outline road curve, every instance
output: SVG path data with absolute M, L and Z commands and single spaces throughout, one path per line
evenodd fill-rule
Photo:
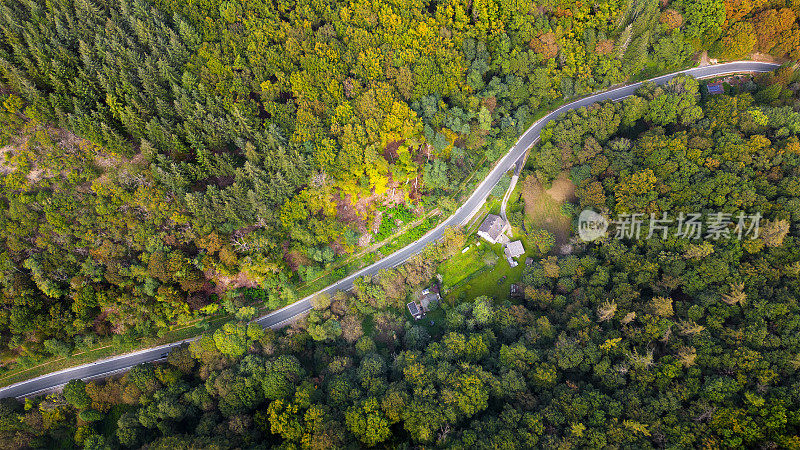
M 319 292 L 257 319 L 256 322 L 265 327 L 278 328 L 312 308 L 308 299 L 320 293 L 332 294 L 340 290 L 349 290 L 357 277 L 376 275 L 381 270 L 397 266 L 421 251 L 425 246 L 441 238 L 447 227 L 458 227 L 467 222 L 480 208 L 493 188 L 505 172 L 511 168 L 538 139 L 542 129 L 549 121 L 570 110 L 607 100 L 618 101 L 632 95 L 645 82 L 640 82 L 599 93 L 574 101 L 555 110 L 533 124 L 489 173 L 472 194 L 454 213 L 438 226 L 413 243 L 361 270 L 323 289 Z M 0 389 L 0 398 L 14 397 L 18 398 L 37 395 L 58 389 L 71 380 L 79 378 L 86 380 L 100 378 L 125 371 L 138 364 L 161 360 L 175 347 L 195 339 L 183 341 L 118 356 L 48 374 Z M 694 68 L 648 80 L 661 86 L 677 75 L 684 73 L 697 78 L 705 78 L 734 73 L 755 72 L 767 72 L 775 69 L 780 65 L 749 60 L 728 63 Z

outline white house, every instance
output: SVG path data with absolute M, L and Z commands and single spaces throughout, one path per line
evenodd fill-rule
M 510 227 L 508 223 L 498 215 L 489 214 L 481 225 L 477 233 L 481 237 L 493 244 L 498 242 L 505 231 L 507 231 Z

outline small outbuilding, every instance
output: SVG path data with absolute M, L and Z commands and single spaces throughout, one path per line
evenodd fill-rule
M 418 320 L 424 316 L 424 315 L 417 305 L 416 302 L 408 302 L 407 307 L 412 316 L 417 320 Z
M 517 240 L 506 244 L 504 251 L 507 260 L 509 264 L 512 268 L 518 265 L 516 258 L 524 254 L 525 250 L 523 245 L 521 241 Z
M 720 94 L 724 93 L 724 89 L 722 83 L 720 82 L 716 82 L 707 85 L 707 89 L 709 94 L 712 95 Z
M 441 299 L 438 289 L 435 285 L 430 288 L 424 289 L 417 300 L 408 303 L 407 307 L 412 316 L 417 320 L 421 319 L 428 312 L 436 306 Z
M 517 241 L 510 242 L 506 245 L 505 249 L 505 253 L 507 257 L 513 258 L 517 258 L 525 253 L 524 246 L 520 240 L 515 240 Z

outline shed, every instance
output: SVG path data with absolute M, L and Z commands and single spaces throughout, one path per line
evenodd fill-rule
M 721 83 L 717 82 L 707 85 L 708 94 L 713 95 L 720 94 L 724 93 L 724 89 Z
M 416 319 L 420 319 L 424 315 L 422 313 L 415 302 L 408 302 L 407 307 L 412 316 Z
M 512 258 L 516 258 L 524 254 L 525 252 L 524 246 L 520 240 L 510 242 L 506 245 L 505 249 L 505 253 L 507 257 Z

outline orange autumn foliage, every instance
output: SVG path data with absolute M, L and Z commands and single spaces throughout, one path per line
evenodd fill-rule
M 683 23 L 683 16 L 676 10 L 671 8 L 662 12 L 659 19 L 660 23 L 665 24 L 670 29 L 674 29 L 680 27 Z
M 544 58 L 548 59 L 553 58 L 558 55 L 558 50 L 559 50 L 555 35 L 554 33 L 550 32 L 541 35 L 537 38 L 532 39 L 529 46 L 537 53 L 541 54 Z
M 757 35 L 758 49 L 763 52 L 770 52 L 780 40 L 780 37 L 791 30 L 796 18 L 795 12 L 787 8 L 778 9 L 769 9 L 758 14 L 753 20 L 753 24 Z

